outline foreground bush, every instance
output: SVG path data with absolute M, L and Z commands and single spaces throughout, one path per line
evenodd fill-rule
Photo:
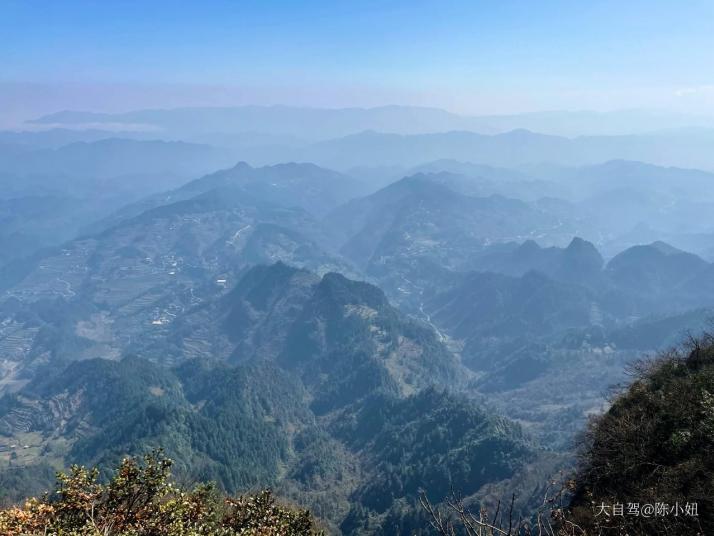
M 615 398 L 609 410 L 591 424 L 581 453 L 582 463 L 576 479 L 578 486 L 572 505 L 573 518 L 582 526 L 589 527 L 594 534 L 667 535 L 714 534 L 714 337 L 706 336 L 691 342 L 680 350 L 668 353 L 655 360 L 641 363 L 634 368 L 634 380 L 627 390 Z
M 650 361 L 643 361 L 633 368 L 633 383 L 614 398 L 608 411 L 591 422 L 584 437 L 580 453 L 580 465 L 574 480 L 567 479 L 552 497 L 545 496 L 542 507 L 532 516 L 522 520 L 513 517 L 513 504 L 490 512 L 480 508 L 477 502 L 464 500 L 456 494 L 447 498 L 441 507 L 433 505 L 422 494 L 422 504 L 436 533 L 442 536 L 605 536 L 701 536 L 714 534 L 714 336 L 708 335 Z
M 295 509 L 278 504 L 268 490 L 255 495 L 226 499 L 210 485 L 199 486 L 190 491 L 183 490 L 171 483 L 170 472 L 171 462 L 158 451 L 144 457 L 143 464 L 133 458 L 125 459 L 107 484 L 98 483 L 98 471 L 74 465 L 68 474 L 59 473 L 56 492 L 41 499 L 31 499 L 23 506 L 0 511 L 0 533 L 4 536 L 36 535 L 57 536 L 230 536 L 235 535 L 258 536 L 305 536 L 317 534 L 313 520 L 308 511 Z

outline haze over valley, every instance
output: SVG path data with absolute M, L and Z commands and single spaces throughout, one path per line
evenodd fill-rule
M 307 529 L 277 528 L 249 534 L 478 534 L 440 529 L 432 505 L 458 525 L 460 504 L 484 513 L 505 508 L 520 524 L 505 531 L 506 517 L 479 519 L 502 524 L 488 534 L 533 534 L 554 481 L 571 505 L 557 510 L 551 535 L 597 534 L 588 503 L 661 493 L 674 501 L 687 489 L 699 504 L 698 531 L 713 527 L 711 468 L 704 463 L 710 444 L 712 341 L 707 334 L 714 312 L 714 112 L 705 75 L 712 59 L 695 54 L 681 63 L 659 50 L 695 50 L 692 39 L 712 44 L 705 27 L 682 33 L 673 10 L 670 48 L 654 40 L 636 56 L 624 35 L 668 27 L 659 11 L 646 18 L 634 7 L 623 8 L 612 34 L 589 24 L 586 13 L 560 6 L 594 41 L 628 51 L 621 56 L 580 44 L 559 22 L 552 5 L 527 25 L 516 7 L 416 7 L 312 8 L 209 5 L 205 11 L 177 6 L 170 21 L 110 2 L 113 7 L 50 9 L 40 25 L 49 35 L 31 46 L 14 30 L 7 78 L 0 83 L 0 277 L 0 502 L 0 531 L 25 535 L 23 500 L 54 489 L 56 473 L 77 464 L 99 468 L 96 479 L 113 490 L 112 470 L 133 456 L 167 456 L 180 487 L 213 481 L 218 493 L 249 496 L 269 487 L 285 508 L 306 508 Z M 653 475 L 597 481 L 597 447 L 623 452 L 603 430 L 626 431 L 639 407 L 663 440 L 675 453 L 657 466 L 691 469 L 636 490 Z M 92 483 L 97 505 L 111 503 L 125 529 L 107 521 L 107 534 L 160 534 L 130 518 Z M 46 504 L 51 520 L 82 475 L 73 472 Z M 667 416 L 690 404 L 702 413 L 685 429 Z M 71 13 L 98 21 L 68 41 Z M 125 38 L 133 34 L 153 43 L 142 58 Z M 657 533 L 694 534 L 690 517 Z M 599 87 L 576 61 L 577 50 L 602 78 Z M 676 82 L 661 82 L 653 57 L 678 76 Z M 205 41 L 203 64 L 188 49 L 200 35 Z M 68 55 L 64 76 L 51 66 L 60 49 Z M 423 34 L 433 49 L 416 40 L 412 28 L 431 19 Z M 650 464 L 633 431 L 639 454 L 629 468 Z M 79 527 L 42 522 L 49 535 Z M 10 10 L 23 21 L 34 9 L 14 4 Z M 609 12 L 593 6 L 593 24 L 609 20 Z M 249 526 L 247 515 L 230 525 L 233 535 Z M 699 397 L 670 403 L 677 388 Z M 485 35 L 475 38 L 461 19 L 472 20 Z M 630 534 L 655 534 L 644 520 Z M 659 354 L 660 369 L 640 362 Z M 544 56 L 560 77 L 545 75 Z M 30 52 L 26 65 L 17 59 L 23 46 Z M 509 42 L 493 49 L 492 35 Z M 112 25 L 104 17 L 124 13 Z

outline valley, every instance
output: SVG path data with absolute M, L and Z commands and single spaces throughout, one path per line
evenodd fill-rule
M 643 356 L 665 350 L 707 329 L 714 307 L 714 272 L 706 222 L 685 219 L 685 215 L 714 201 L 714 181 L 709 173 L 615 160 L 591 166 L 495 166 L 451 160 L 446 152 L 383 184 L 369 176 L 356 176 L 307 163 L 252 165 L 245 162 L 114 203 L 79 230 L 0 263 L 0 488 L 7 503 L 50 488 L 54 472 L 74 463 L 97 465 L 104 475 L 124 457 L 160 447 L 175 461 L 174 473 L 181 482 L 213 481 L 228 494 L 270 487 L 280 496 L 308 508 L 335 534 L 406 534 L 428 525 L 419 493 L 439 504 L 454 487 L 472 502 L 492 507 L 511 492 L 517 514 L 527 516 L 537 508 L 543 482 L 573 468 L 578 439 L 590 418 L 606 412 L 613 387 L 628 383 L 628 369 Z M 621 202 L 605 210 L 602 202 L 614 196 Z M 120 159 L 126 145 L 114 141 Z

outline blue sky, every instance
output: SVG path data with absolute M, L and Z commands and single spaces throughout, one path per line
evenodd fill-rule
M 392 103 L 432 105 L 467 113 L 496 113 L 551 109 L 609 109 L 648 107 L 714 114 L 714 3 L 710 0 L 665 1 L 523 0 L 412 2 L 234 1 L 64 1 L 0 0 L 0 100 L 24 104 L 22 112 L 56 106 L 116 109 L 146 105 L 278 103 L 324 106 L 373 105 Z

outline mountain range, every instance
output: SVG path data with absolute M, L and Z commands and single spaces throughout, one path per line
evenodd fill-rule
M 151 445 L 166 445 L 184 477 L 215 480 L 229 492 L 265 483 L 314 508 L 322 518 L 349 533 L 391 533 L 395 527 L 418 527 L 424 520 L 416 501 L 420 487 L 429 482 L 434 498 L 448 492 L 449 482 L 474 495 L 484 486 L 512 478 L 527 462 L 552 463 L 554 457 L 538 451 L 516 424 L 487 412 L 475 401 L 445 392 L 469 376 L 428 327 L 409 319 L 392 307 L 378 288 L 331 273 L 322 277 L 281 264 L 248 269 L 233 290 L 186 312 L 174 324 L 164 343 L 138 344 L 147 358 L 59 360 L 43 367 L 62 373 L 38 374 L 21 389 L 0 399 L 0 441 L 5 452 L 17 441 L 29 445 L 15 461 L 29 475 L 39 471 L 35 464 L 62 464 L 72 461 L 110 466 L 125 452 L 143 451 Z M 213 347 L 200 348 L 198 340 L 212 341 Z
M 571 137 L 579 135 L 625 135 L 688 127 L 714 127 L 714 118 L 644 110 L 626 110 L 607 112 L 579 111 L 550 111 L 519 114 L 470 116 L 452 113 L 436 108 L 409 106 L 386 106 L 370 108 L 344 108 L 326 109 L 283 106 L 244 106 L 240 107 L 208 107 L 140 110 L 114 114 L 74 111 L 64 111 L 43 116 L 30 122 L 39 125 L 47 124 L 73 126 L 89 124 L 104 124 L 163 129 L 170 132 L 244 132 L 256 132 L 312 138 L 336 137 L 364 130 L 378 130 L 397 133 L 413 134 L 455 130 L 469 130 L 486 133 L 504 132 L 521 128 L 549 134 Z
M 492 505 L 515 491 L 517 511 L 530 513 L 542 499 L 542 483 L 573 462 L 573 441 L 590 416 L 604 410 L 608 387 L 627 380 L 626 369 L 645 352 L 655 352 L 705 328 L 714 308 L 713 228 L 705 217 L 714 202 L 714 174 L 645 162 L 684 156 L 683 145 L 661 146 L 680 136 L 708 135 L 706 130 L 566 138 L 521 130 L 441 131 L 434 125 L 468 120 L 433 110 L 391 109 L 324 112 L 324 125 L 313 122 L 312 111 L 258 109 L 146 111 L 119 117 L 65 113 L 46 121 L 144 121 L 152 127 L 128 134 L 130 139 L 103 139 L 103 130 L 1 135 L 0 250 L 0 489 L 8 502 L 48 488 L 53 471 L 74 463 L 97 464 L 104 473 L 124 456 L 163 446 L 174 460 L 181 481 L 212 480 L 229 493 L 269 486 L 281 497 L 311 508 L 331 532 L 347 534 L 421 534 L 428 522 L 417 498 L 421 490 L 437 505 L 456 487 L 473 506 Z M 187 132 L 204 114 L 212 116 L 188 141 L 151 141 L 148 135 Z M 399 134 L 360 130 L 377 127 L 403 126 Z M 265 118 L 261 133 L 241 130 Z M 309 126 L 300 140 L 300 121 Z

